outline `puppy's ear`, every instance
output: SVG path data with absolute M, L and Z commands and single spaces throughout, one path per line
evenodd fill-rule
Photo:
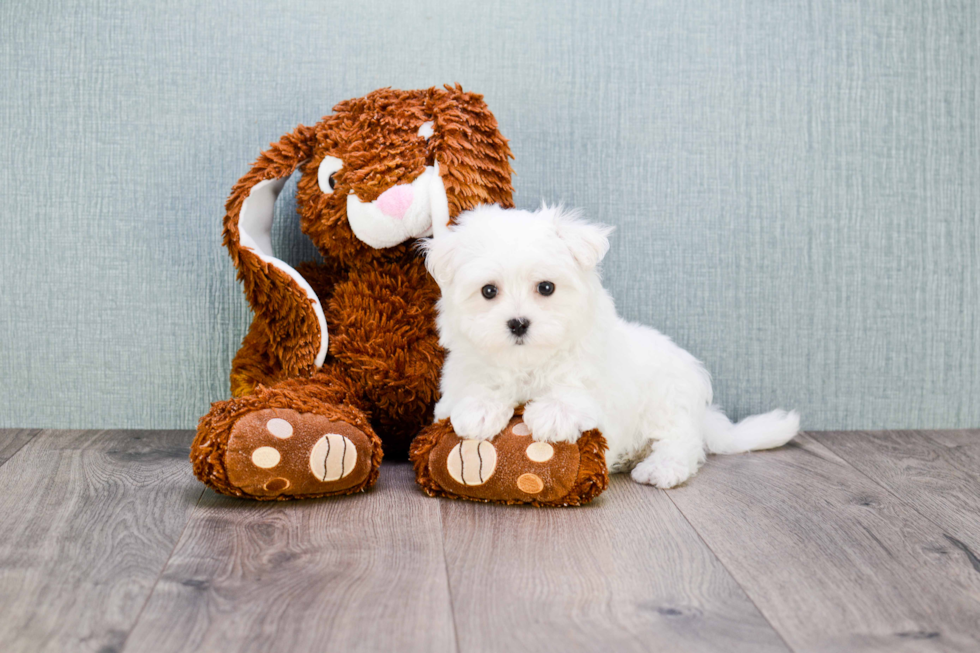
M 425 265 L 430 274 L 442 288 L 452 282 L 456 266 L 457 238 L 450 229 L 435 237 L 418 240 L 418 247 L 425 253 Z
M 577 263 L 585 270 L 594 269 L 606 254 L 610 247 L 608 236 L 614 231 L 614 227 L 597 223 L 591 223 L 581 219 L 577 211 L 567 211 L 562 207 L 550 208 L 544 205 L 542 211 L 551 212 L 553 221 L 558 235 L 569 249 Z

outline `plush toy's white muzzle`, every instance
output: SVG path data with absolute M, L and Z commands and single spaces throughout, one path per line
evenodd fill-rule
M 363 202 L 352 192 L 347 199 L 347 215 L 350 226 L 356 237 L 373 248 L 379 249 L 392 247 L 408 240 L 432 235 L 434 230 L 441 231 L 449 223 L 449 211 L 445 189 L 437 163 L 425 168 L 424 172 L 411 183 L 393 186 L 372 202 Z

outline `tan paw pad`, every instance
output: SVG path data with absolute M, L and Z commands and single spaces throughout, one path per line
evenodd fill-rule
M 527 425 L 522 420 L 513 425 L 511 432 L 515 435 L 520 436 L 527 436 L 531 435 L 531 431 Z
M 268 469 L 274 467 L 279 464 L 281 457 L 279 451 L 272 447 L 264 446 L 254 450 L 251 457 L 253 464 L 257 467 L 264 469 Z
M 447 470 L 451 477 L 458 483 L 469 486 L 476 486 L 481 485 L 491 478 L 496 468 L 497 458 L 496 451 L 492 444 L 486 441 L 468 440 L 462 440 L 452 448 L 447 459 Z
M 284 478 L 278 477 L 272 479 L 265 484 L 264 489 L 271 493 L 278 493 L 288 488 L 290 484 L 288 480 Z
M 523 492 L 534 495 L 540 493 L 544 488 L 544 482 L 539 476 L 529 473 L 524 473 L 517 480 L 517 487 Z
M 554 456 L 554 447 L 546 442 L 534 442 L 529 445 L 525 451 L 527 458 L 533 462 L 541 463 L 546 462 Z
M 266 424 L 266 429 L 274 436 L 280 439 L 287 439 L 293 435 L 293 428 L 291 424 L 284 419 L 278 418 L 271 418 Z
M 352 472 L 355 467 L 357 459 L 356 447 L 349 439 L 339 434 L 331 433 L 323 435 L 314 446 L 310 455 L 310 469 L 319 480 L 327 482 L 339 480 Z

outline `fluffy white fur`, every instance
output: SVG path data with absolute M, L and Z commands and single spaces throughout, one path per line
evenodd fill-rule
M 597 266 L 609 248 L 611 228 L 583 221 L 573 213 L 545 206 L 535 213 L 486 205 L 463 214 L 449 232 L 425 243 L 427 266 L 442 289 L 438 321 L 441 342 L 448 352 L 441 379 L 442 398 L 435 407 L 436 420 L 449 417 L 456 432 L 465 438 L 490 439 L 504 428 L 517 405 L 527 403 L 524 418 L 536 440 L 575 442 L 582 431 L 598 427 L 608 441 L 607 462 L 611 472 L 632 471 L 632 479 L 666 489 L 690 479 L 708 453 L 730 454 L 781 446 L 799 432 L 799 414 L 777 410 L 733 424 L 712 401 L 711 377 L 700 362 L 656 330 L 618 318 L 611 296 L 601 285 Z M 506 323 L 522 318 L 529 322 L 526 333 L 518 336 Z M 540 293 L 540 282 L 553 282 L 555 291 L 548 297 Z M 498 290 L 488 301 L 481 290 L 489 284 Z

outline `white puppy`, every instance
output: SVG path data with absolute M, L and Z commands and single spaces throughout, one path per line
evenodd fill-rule
M 735 425 L 712 402 L 711 378 L 700 362 L 656 330 L 618 318 L 611 295 L 602 287 L 597 266 L 609 247 L 611 228 L 585 222 L 573 213 L 545 206 L 535 213 L 484 206 L 463 214 L 449 232 L 425 243 L 428 269 L 442 289 L 438 321 L 441 343 L 447 351 L 441 382 L 442 397 L 435 407 L 435 419 L 449 418 L 458 436 L 486 440 L 504 429 L 516 406 L 526 402 L 524 420 L 536 440 L 575 442 L 582 431 L 599 427 L 608 442 L 607 463 L 612 473 L 632 469 L 632 479 L 667 489 L 691 478 L 709 453 L 735 453 L 781 446 L 798 433 L 799 414 L 780 410 L 747 418 Z

